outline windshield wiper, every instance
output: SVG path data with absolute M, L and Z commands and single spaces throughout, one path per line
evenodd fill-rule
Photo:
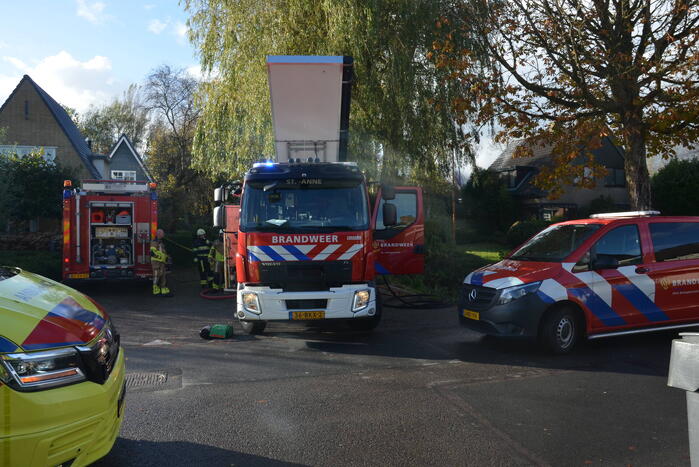
M 350 226 L 342 225 L 338 226 L 334 225 L 326 225 L 324 226 L 295 226 L 295 228 L 307 230 L 330 230 L 334 231 L 349 230 L 353 231 L 359 228 L 355 226 Z

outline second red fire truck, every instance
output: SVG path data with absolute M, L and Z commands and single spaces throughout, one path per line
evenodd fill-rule
M 154 237 L 157 226 L 157 196 L 155 183 L 114 180 L 84 180 L 80 188 L 73 188 L 70 181 L 66 181 L 63 193 L 63 244 L 62 277 L 64 281 L 116 279 L 152 279 L 149 249 L 150 239 Z

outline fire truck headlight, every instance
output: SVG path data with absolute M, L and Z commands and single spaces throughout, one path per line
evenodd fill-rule
M 370 298 L 370 290 L 360 290 L 355 292 L 354 297 L 352 309 L 353 313 L 359 311 L 363 309 L 368 305 Z
M 258 314 L 261 312 L 258 298 L 256 293 L 252 292 L 244 292 L 240 295 L 242 296 L 243 307 L 248 311 Z
M 80 366 L 80 358 L 76 350 L 71 348 L 51 351 L 7 354 L 0 359 L 0 379 L 15 389 L 22 391 L 38 390 L 72 383 L 85 380 L 85 376 Z

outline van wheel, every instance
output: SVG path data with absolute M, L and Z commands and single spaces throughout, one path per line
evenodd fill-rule
M 262 334 L 267 324 L 267 321 L 240 321 L 241 327 L 247 334 L 251 335 L 255 335 Z
M 578 342 L 582 333 L 582 325 L 578 313 L 569 307 L 562 307 L 547 313 L 544 317 L 540 328 L 539 337 L 542 344 L 549 350 L 555 354 L 565 354 L 570 352 Z

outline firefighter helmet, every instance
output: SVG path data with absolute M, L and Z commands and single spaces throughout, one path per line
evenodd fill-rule
M 198 229 L 196 233 L 197 233 L 197 236 L 201 236 L 206 235 L 206 233 L 204 229 L 200 228 L 201 229 Z

